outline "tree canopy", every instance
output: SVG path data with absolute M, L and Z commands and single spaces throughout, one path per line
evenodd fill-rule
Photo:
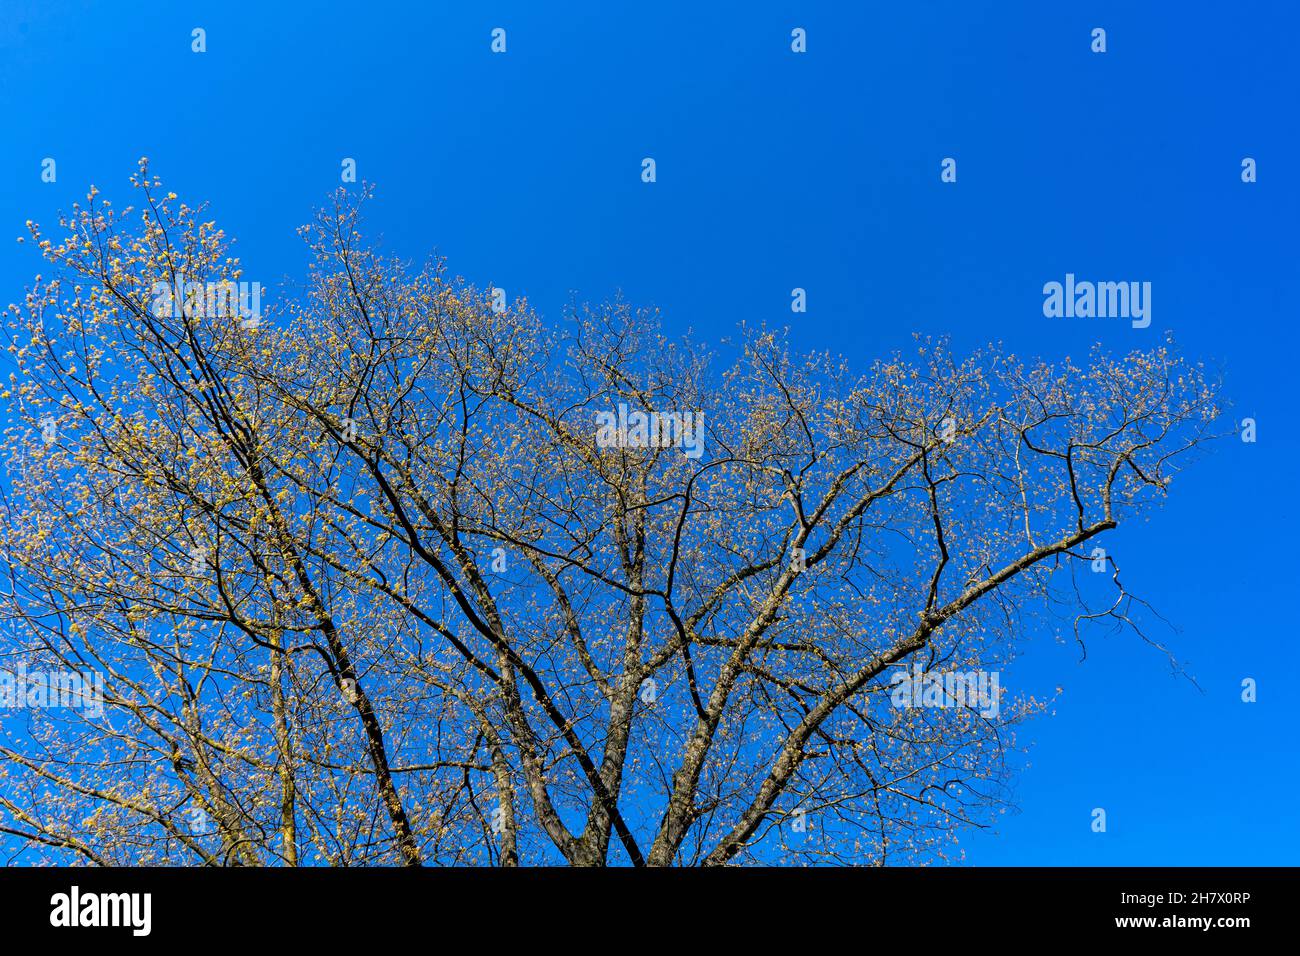
M 1042 702 L 995 683 L 992 700 L 927 702 L 892 692 L 904 675 L 996 675 L 1043 620 L 1084 641 L 1088 626 L 1140 626 L 1105 535 L 1169 494 L 1171 479 L 1214 430 L 1217 384 L 1169 343 L 1115 357 L 1098 349 L 1083 360 L 1025 361 L 995 346 L 962 358 L 939 340 L 870 364 L 793 351 L 786 333 L 745 327 L 722 359 L 621 300 L 548 320 L 454 277 L 439 259 L 418 266 L 384 254 L 362 236 L 363 192 L 342 192 L 302 230 L 312 261 L 302 282 L 269 294 L 259 322 L 211 297 L 246 280 L 224 232 L 161 186 L 142 161 L 133 207 L 116 209 L 94 189 L 50 237 L 30 227 L 51 268 L 9 312 L 3 521 L 3 667 L 100 675 L 103 708 L 28 708 L 0 714 L 0 825 L 28 859 L 109 864 L 708 864 L 791 861 L 888 864 L 942 858 L 964 827 L 985 824 L 1007 797 L 1006 749 Z M 661 429 L 597 431 L 609 421 L 676 422 Z M 701 453 L 690 454 L 682 430 L 698 425 Z

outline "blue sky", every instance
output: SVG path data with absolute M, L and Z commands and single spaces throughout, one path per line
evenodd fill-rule
M 959 352 L 996 340 L 1022 355 L 1081 357 L 1096 339 L 1118 350 L 1151 344 L 1171 329 L 1185 352 L 1221 366 L 1235 417 L 1257 418 L 1259 442 L 1227 441 L 1182 477 L 1163 512 L 1111 540 L 1128 582 L 1178 629 L 1159 633 L 1200 682 L 1199 691 L 1130 635 L 1094 639 L 1083 665 L 1074 646 L 1035 640 L 1003 680 L 1029 692 L 1065 688 L 1056 709 L 1022 735 L 1033 746 L 1015 792 L 1022 811 L 966 841 L 967 861 L 979 864 L 1293 864 L 1300 861 L 1298 803 L 1294 526 L 1297 251 L 1297 70 L 1291 45 L 1300 17 L 1292 4 L 974 3 L 341 3 L 112 3 L 0 0 L 0 236 L 18 237 L 27 218 L 49 224 L 93 183 L 119 200 L 140 156 L 183 198 L 211 200 L 213 215 L 238 241 L 249 276 L 294 275 L 306 258 L 294 231 L 337 185 L 344 156 L 378 189 L 369 222 L 389 250 L 417 259 L 436 249 L 471 282 L 497 285 L 553 316 L 570 300 L 626 299 L 662 308 L 669 329 L 717 342 L 743 321 L 791 325 L 793 346 L 834 349 L 862 362 L 909 345 L 913 332 L 949 334 Z M 1122 321 L 1043 318 L 1042 285 L 1065 275 L 1152 282 L 1152 327 L 1141 331 Z M 7 239 L 0 263 L 0 299 L 14 302 L 41 265 L 33 248 Z M 808 313 L 790 314 L 791 288 L 807 289 Z M 1091 808 L 1107 808 L 1108 832 L 1091 833 Z M 957 159 L 958 182 L 940 183 L 942 158 Z M 792 28 L 807 29 L 807 54 L 790 52 Z M 1240 702 L 1244 677 L 1258 680 L 1258 703 Z M 1241 182 L 1242 158 L 1257 159 L 1258 183 Z M 494 27 L 507 30 L 506 55 L 489 51 Z M 207 30 L 207 53 L 191 53 L 192 28 Z M 1107 52 L 1090 52 L 1092 28 L 1107 30 Z M 641 182 L 642 158 L 656 159 L 657 183 Z M 57 182 L 40 181 L 43 158 L 57 160 Z

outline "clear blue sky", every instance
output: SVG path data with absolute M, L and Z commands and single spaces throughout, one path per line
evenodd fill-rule
M 41 265 L 33 246 L 14 243 L 28 217 L 49 224 L 93 183 L 122 202 L 138 157 L 185 199 L 210 199 L 214 217 L 239 241 L 249 278 L 295 274 L 305 260 L 294 230 L 337 184 L 344 156 L 378 189 L 369 222 L 390 250 L 418 259 L 435 248 L 468 280 L 498 285 L 554 316 L 571 295 L 594 302 L 616 294 L 663 309 L 669 329 L 717 341 L 743 320 L 792 325 L 794 345 L 838 350 L 863 362 L 908 344 L 913 331 L 950 334 L 959 351 L 996 339 L 1023 355 L 1081 356 L 1097 337 L 1118 350 L 1152 343 L 1172 329 L 1186 353 L 1221 364 L 1235 417 L 1257 418 L 1259 442 L 1227 441 L 1180 479 L 1165 510 L 1111 541 L 1128 583 L 1179 628 L 1162 634 L 1202 685 L 1199 692 L 1129 634 L 1093 640 L 1084 665 L 1073 647 L 1038 639 L 1002 680 L 1018 691 L 1065 689 L 1055 712 L 1022 735 L 1034 745 L 1015 792 L 1022 811 L 966 841 L 968 861 L 981 864 L 1294 864 L 1300 861 L 1295 520 L 1298 254 L 1296 4 L 960 2 L 840 3 L 223 3 L 0 1 L 0 288 L 0 300 L 14 302 Z M 1043 318 L 1042 284 L 1065 275 L 1152 282 L 1153 324 Z M 790 314 L 790 289 L 807 288 L 808 313 Z M 942 158 L 958 160 L 958 183 L 940 183 Z M 1090 810 L 1107 808 L 1108 833 L 1091 833 Z M 1242 678 L 1258 680 L 1258 703 L 1240 702 Z M 1241 183 L 1242 158 L 1258 160 L 1258 183 Z M 792 28 L 807 29 L 807 54 L 790 52 Z M 1107 53 L 1090 52 L 1092 28 L 1107 29 Z M 494 27 L 507 30 L 507 54 L 489 51 Z M 191 53 L 192 28 L 207 30 L 207 53 Z M 641 183 L 642 158 L 656 159 L 658 182 Z M 41 183 L 43 158 L 57 160 L 57 182 Z

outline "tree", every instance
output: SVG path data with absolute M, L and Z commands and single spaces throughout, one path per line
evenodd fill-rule
M 1042 703 L 1009 695 L 995 680 L 1023 634 L 1052 619 L 1082 639 L 1085 624 L 1139 625 L 1113 559 L 1097 549 L 1105 534 L 1164 498 L 1181 463 L 1209 437 L 1217 413 L 1215 384 L 1169 345 L 1075 364 L 1025 363 L 994 348 L 958 361 L 942 341 L 856 372 L 831 355 L 793 356 L 782 334 L 747 328 L 726 367 L 624 303 L 581 309 L 553 324 L 451 277 L 440 260 L 417 268 L 376 251 L 360 235 L 360 199 L 342 194 L 303 231 L 313 257 L 308 276 L 258 322 L 232 306 L 242 275 L 223 232 L 162 188 L 141 162 L 138 209 L 116 210 L 93 189 L 53 241 L 30 229 L 55 271 L 8 311 L 7 481 L 3 504 L 7 672 L 98 675 L 101 706 L 8 710 L 0 743 L 0 823 L 19 858 L 116 864 L 679 864 L 798 861 L 904 862 L 943 856 L 965 826 L 982 824 L 1006 797 L 1005 755 L 1017 723 Z

